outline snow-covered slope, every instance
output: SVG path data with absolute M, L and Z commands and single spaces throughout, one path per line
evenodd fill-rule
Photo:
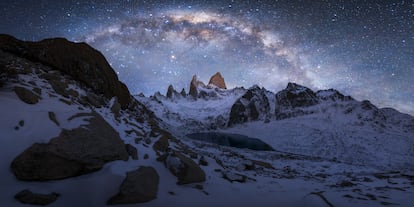
M 87 83 L 77 76 L 82 74 L 70 75 L 59 67 L 60 63 L 55 67 L 23 56 L 29 53 L 16 54 L 8 51 L 0 40 L 0 206 L 28 206 L 17 201 L 14 197 L 21 190 L 28 189 L 34 192 L 47 194 L 55 192 L 61 195 L 50 206 L 106 206 L 109 199 L 118 193 L 128 173 L 145 166 L 153 168 L 160 178 L 157 184 L 155 199 L 131 206 L 339 206 L 374 206 L 389 205 L 412 206 L 414 192 L 413 151 L 413 117 L 402 114 L 392 109 L 379 109 L 366 101 L 360 102 L 340 94 L 333 90 L 310 92 L 303 88 L 297 91 L 295 85 L 291 85 L 298 97 L 291 99 L 288 91 L 278 99 L 276 94 L 259 87 L 227 89 L 201 84 L 196 87 L 197 97 L 180 92 L 168 97 L 157 94 L 152 97 L 136 96 L 136 100 L 125 97 L 124 90 L 99 92 L 93 82 L 119 85 L 116 81 L 108 82 L 93 79 Z M 35 146 L 48 146 L 57 142 L 65 146 L 72 146 L 64 140 L 74 140 L 69 136 L 77 130 L 87 134 L 86 130 L 93 130 L 92 119 L 100 116 L 119 136 L 114 137 L 123 144 L 128 151 L 128 158 L 105 162 L 99 170 L 95 165 L 92 171 L 60 179 L 23 181 L 16 173 L 17 168 L 12 163 Z M 270 145 L 276 151 L 258 151 L 230 147 L 189 139 L 184 135 L 188 133 L 205 131 L 240 134 L 260 139 Z M 74 156 L 52 151 L 46 151 L 24 161 L 30 162 L 56 153 L 64 158 L 41 164 L 52 171 L 60 167 L 59 162 L 72 164 L 80 160 L 64 160 Z M 235 102 L 243 105 L 245 113 L 234 113 L 233 116 L 247 116 L 244 121 L 235 123 L 229 127 L 229 122 Z M 96 145 L 89 149 L 64 149 L 86 159 L 101 146 L 92 140 Z M 297 104 L 309 97 L 317 99 L 309 105 Z M 85 142 L 77 140 L 78 147 L 91 141 L 84 137 Z M 18 52 L 26 50 L 30 45 L 16 47 Z M 282 118 L 277 116 L 279 111 L 289 115 Z M 220 77 L 217 84 L 226 87 Z M 304 90 L 308 96 L 299 96 Z M 135 160 L 133 148 L 138 151 Z M 88 71 L 91 75 L 98 71 Z M 51 57 L 45 54 L 42 58 Z M 78 154 L 86 151 L 86 155 Z

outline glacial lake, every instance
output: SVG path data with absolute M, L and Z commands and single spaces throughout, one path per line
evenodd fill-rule
M 204 133 L 195 133 L 187 134 L 186 136 L 191 139 L 201 141 L 217 144 L 223 146 L 233 147 L 238 148 L 245 148 L 258 151 L 274 151 L 274 150 L 271 146 L 257 138 L 252 138 L 244 135 L 236 134 L 225 133 L 213 132 L 206 132 Z

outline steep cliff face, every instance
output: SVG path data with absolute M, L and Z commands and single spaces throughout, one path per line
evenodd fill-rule
M 231 109 L 228 124 L 228 126 L 232 126 L 238 124 L 250 121 L 254 121 L 260 119 L 269 121 L 270 117 L 270 108 L 269 101 L 266 95 L 266 91 L 264 88 L 260 89 L 257 85 L 248 89 L 245 94 L 234 103 Z
M 227 89 L 224 79 L 221 74 L 222 73 L 218 72 L 211 77 L 208 85 L 214 85 L 216 87 L 223 89 Z
M 113 69 L 110 66 L 103 55 L 98 51 L 84 43 L 77 43 L 71 42 L 63 38 L 46 39 L 38 42 L 30 42 L 22 41 L 8 35 L 0 35 L 0 50 L 13 54 L 19 57 L 27 59 L 31 61 L 36 62 L 55 68 L 63 73 L 71 76 L 76 80 L 92 88 L 97 93 L 103 94 L 108 98 L 116 96 L 123 109 L 127 108 L 131 101 L 131 97 L 128 89 L 125 84 L 119 81 L 117 76 Z

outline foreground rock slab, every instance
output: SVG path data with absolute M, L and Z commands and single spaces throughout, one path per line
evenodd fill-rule
M 88 125 L 70 130 L 63 130 L 58 137 L 53 138 L 46 144 L 35 143 L 14 159 L 11 165 L 11 168 L 16 177 L 21 180 L 32 181 L 41 181 L 62 179 L 76 176 L 96 171 L 102 168 L 105 163 L 116 160 L 128 160 L 128 155 L 125 146 L 118 133 L 98 114 L 92 113 Z
M 118 194 L 109 199 L 107 203 L 108 205 L 127 204 L 142 203 L 150 201 L 156 199 L 157 195 L 159 180 L 159 176 L 156 170 L 152 167 L 147 167 L 143 166 L 138 169 L 134 171 L 127 172 L 127 175 L 125 179 L 122 183 Z
M 177 184 L 181 185 L 184 184 L 203 182 L 206 180 L 206 176 L 204 171 L 191 159 L 178 152 L 175 152 L 169 155 L 168 155 L 165 161 L 166 166 L 170 171 L 173 174 L 178 178 Z

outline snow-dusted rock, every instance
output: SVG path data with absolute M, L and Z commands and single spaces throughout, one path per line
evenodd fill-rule
M 177 184 L 181 185 L 182 184 L 187 184 L 200 182 L 204 182 L 206 179 L 206 175 L 205 173 L 193 160 L 178 152 L 174 152 L 169 155 L 168 156 L 165 161 L 166 166 L 171 172 L 173 174 L 178 178 Z
M 270 110 L 269 101 L 266 95 L 266 90 L 263 88 L 261 89 L 256 85 L 247 90 L 245 94 L 234 103 L 231 109 L 228 124 L 228 126 L 233 126 L 233 125 L 256 120 L 261 119 L 266 120 L 264 119 L 269 119 L 270 115 Z
M 90 114 L 89 124 L 82 127 L 71 130 L 63 130 L 58 137 L 53 138 L 46 144 L 35 143 L 14 159 L 11 165 L 11 168 L 16 177 L 21 180 L 40 181 L 62 179 L 93 172 L 101 169 L 105 163 L 116 160 L 128 160 L 128 154 L 123 143 L 118 134 L 99 114 Z

